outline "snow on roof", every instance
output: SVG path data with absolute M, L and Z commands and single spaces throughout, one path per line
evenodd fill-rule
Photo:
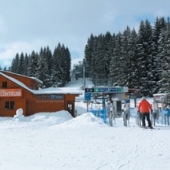
M 72 88 L 49 88 L 37 90 L 33 90 L 29 88 L 23 83 L 16 79 L 6 75 L 7 74 L 2 73 L 1 71 L 0 74 L 1 75 L 4 77 L 5 77 L 21 87 L 25 89 L 34 94 L 74 94 L 78 95 L 82 94 L 82 91 L 81 90 L 77 88 L 78 89 Z
M 39 79 L 35 77 L 28 77 L 34 80 L 40 84 L 43 84 L 43 82 Z
M 20 76 L 32 79 L 41 84 L 43 84 L 43 82 L 39 79 L 35 77 L 31 77 L 19 74 L 8 71 L 0 71 L 3 73 L 8 73 Z
M 26 86 L 25 84 L 16 79 L 5 74 L 1 72 L 0 71 L 0 76 L 1 74 L 4 78 L 5 77 L 15 83 L 22 87 L 31 92 L 31 89 Z
M 65 87 L 61 88 L 55 87 L 49 87 L 51 88 L 47 88 L 38 90 L 32 90 L 34 94 L 49 94 L 56 93 L 60 94 L 58 93 L 63 94 L 75 94 L 79 95 L 82 94 L 82 90 L 77 88 L 78 89 L 74 88 L 63 88 Z

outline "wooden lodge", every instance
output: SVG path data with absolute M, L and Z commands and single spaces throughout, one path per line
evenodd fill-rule
M 0 71 L 0 117 L 4 116 L 7 117 L 12 117 L 16 114 L 16 110 L 22 107 L 24 116 L 28 116 L 36 113 L 43 112 L 54 112 L 62 110 L 66 110 L 70 112 L 73 117 L 75 117 L 75 97 L 80 95 L 82 91 L 75 91 L 74 89 L 70 91 L 70 87 L 69 89 L 65 88 L 55 88 L 39 89 L 39 85 L 43 82 L 35 78 L 21 75 L 10 72 L 4 71 Z

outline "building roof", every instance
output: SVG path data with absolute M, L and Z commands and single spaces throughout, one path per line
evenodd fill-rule
M 61 88 L 55 87 L 55 88 L 53 87 L 44 89 L 34 90 L 31 89 L 26 86 L 25 84 L 14 78 L 5 74 L 5 73 L 0 72 L 0 76 L 1 75 L 11 81 L 23 88 L 30 92 L 34 94 L 74 94 L 78 95 L 82 94 L 82 93 L 81 89 L 69 88 Z
M 5 73 L 3 74 L 8 73 L 22 77 L 24 77 L 35 80 L 37 83 L 42 84 L 44 83 L 39 79 L 35 77 L 31 77 L 19 74 L 8 71 L 3 71 L 1 70 L 0 72 Z

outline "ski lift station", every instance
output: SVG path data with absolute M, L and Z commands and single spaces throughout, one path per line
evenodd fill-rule
M 90 111 L 97 115 L 105 120 L 103 121 L 106 122 L 106 114 L 108 106 L 108 104 L 111 109 L 112 110 L 108 109 L 113 113 L 114 113 L 114 116 L 121 116 L 122 114 L 122 103 L 129 105 L 130 105 L 130 100 L 127 99 L 127 95 L 126 95 L 128 91 L 128 87 L 96 87 L 92 88 L 85 88 L 85 91 L 84 98 L 87 103 L 87 111 Z M 96 103 L 98 101 L 96 100 L 101 101 L 102 107 L 97 109 L 92 107 L 92 104 L 91 104 L 91 108 L 89 105 L 90 103 Z M 128 107 L 129 109 L 131 108 L 129 107 Z

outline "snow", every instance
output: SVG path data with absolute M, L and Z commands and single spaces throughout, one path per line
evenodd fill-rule
M 92 113 L 87 112 L 86 105 L 80 97 L 76 104 L 76 108 L 78 116 L 74 118 L 66 111 L 63 110 L 59 112 L 51 113 L 37 113 L 31 116 L 23 117 L 22 112 L 22 108 L 19 108 L 14 118 L 4 117 L 0 117 L 0 170 L 7 170 L 13 169 L 20 170 L 35 170 L 39 169 L 44 170 L 161 170 L 159 169 L 170 170 L 170 156 L 169 152 L 170 144 L 170 139 L 169 134 L 170 130 L 170 126 L 159 124 L 156 125 L 154 130 L 144 130 L 136 125 L 134 116 L 130 118 L 130 122 L 127 127 L 123 126 L 123 118 L 116 118 L 115 124 L 111 127 L 103 122 L 100 118 L 95 117 Z

